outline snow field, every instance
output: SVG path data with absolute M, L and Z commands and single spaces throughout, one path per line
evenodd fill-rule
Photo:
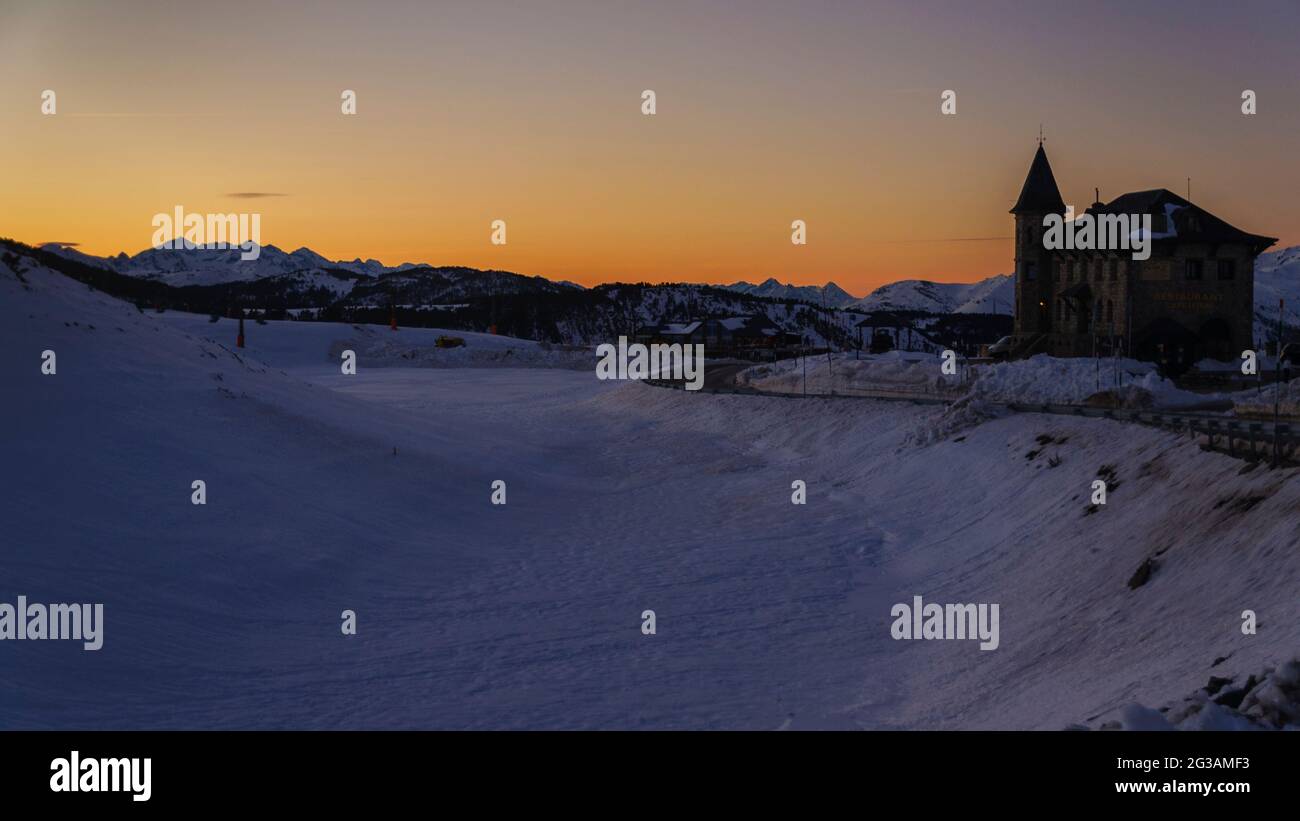
M 1296 471 L 1254 470 L 1165 432 L 1097 420 L 1016 414 L 920 440 L 916 432 L 943 424 L 944 410 L 882 402 L 702 395 L 596 380 L 591 372 L 561 369 L 370 367 L 344 378 L 329 353 L 340 339 L 364 339 L 348 326 L 249 322 L 249 349 L 233 352 L 233 322 L 144 313 L 49 271 L 26 269 L 27 289 L 0 264 L 0 369 L 5 375 L 3 463 L 17 467 L 0 504 L 9 537 L 0 568 L 3 597 L 105 603 L 104 649 L 90 654 L 59 641 L 0 645 L 0 727 L 813 728 L 1055 728 L 1117 720 L 1132 703 L 1163 704 L 1202 687 L 1209 676 L 1243 676 L 1286 663 L 1300 646 L 1293 601 L 1300 577 Z M 999 602 L 1002 646 L 982 653 L 975 642 L 891 640 L 889 608 L 918 594 L 937 602 Z M 1106 507 L 1087 513 L 1090 483 L 1104 464 L 1117 476 Z M 1260 613 L 1260 635 L 1242 636 L 1239 615 L 1247 607 Z M 358 636 L 339 635 L 339 612 L 357 611 Z M 193 478 L 208 482 L 208 506 L 188 503 Z M 58 352 L 58 376 L 40 375 L 39 352 Z M 489 505 L 492 480 L 508 481 L 508 505 Z M 1137 590 L 1126 583 L 1148 557 L 1156 570 Z M 659 634 L 641 636 L 639 614 L 655 609 Z M 790 505 L 792 480 L 808 482 L 808 505 Z

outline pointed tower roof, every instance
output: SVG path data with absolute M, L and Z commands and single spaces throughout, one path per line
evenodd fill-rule
M 1025 213 L 1064 213 L 1065 206 L 1043 147 L 1040 143 L 1017 201 L 1010 213 L 1014 214 Z

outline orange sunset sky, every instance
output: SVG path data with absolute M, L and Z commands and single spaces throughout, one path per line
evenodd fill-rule
M 1296 4 L 731 2 L 215 3 L 198 13 L 165 3 L 0 2 L 0 234 L 26 242 L 75 242 L 88 254 L 136 253 L 150 244 L 155 212 L 259 212 L 263 241 L 290 250 L 305 245 L 330 258 L 493 267 L 590 284 L 615 280 L 726 282 L 774 277 L 800 285 L 835 281 L 855 295 L 904 277 L 966 282 L 1011 270 L 1012 205 L 1035 149 L 1040 122 L 1063 196 L 1081 210 L 1094 198 L 1161 186 L 1182 194 L 1190 175 L 1193 201 L 1245 230 L 1300 244 L 1300 53 L 1293 47 L 1300 20 Z M 489 243 L 493 219 L 507 220 L 508 245 Z M 794 218 L 808 222 L 808 245 L 789 242 Z M 339 112 L 343 89 L 357 91 L 357 115 Z M 939 113 L 944 89 L 957 91 L 957 115 Z M 657 93 L 657 114 L 641 115 L 641 90 Z M 1241 114 L 1242 90 L 1258 94 L 1258 114 Z M 40 113 L 45 88 L 57 92 L 57 115 Z

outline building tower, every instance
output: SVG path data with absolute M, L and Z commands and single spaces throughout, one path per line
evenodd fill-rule
M 1038 148 L 1017 201 L 1010 211 L 1015 217 L 1015 319 L 1014 330 L 1018 343 L 1023 345 L 1036 335 L 1050 333 L 1053 329 L 1052 317 L 1054 293 L 1053 283 L 1052 252 L 1043 247 L 1043 218 L 1049 214 L 1064 214 L 1065 206 L 1040 139 Z

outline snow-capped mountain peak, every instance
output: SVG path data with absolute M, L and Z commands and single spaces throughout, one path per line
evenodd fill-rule
M 800 286 L 782 283 L 774 277 L 769 277 L 760 284 L 755 284 L 745 281 L 739 281 L 729 285 L 719 286 L 726 289 L 754 296 L 778 299 L 788 299 L 799 300 L 819 305 L 824 303 L 827 308 L 842 308 L 858 300 L 856 297 L 848 293 L 833 282 L 829 282 L 824 286 Z
M 332 261 L 307 247 L 301 247 L 289 253 L 272 244 L 261 245 L 257 259 L 246 260 L 241 257 L 242 250 L 236 247 L 226 248 L 200 247 L 191 249 L 149 248 L 130 256 L 123 252 L 111 257 L 97 257 L 85 254 L 70 245 L 50 243 L 43 248 L 77 261 L 110 269 L 125 275 L 162 282 L 175 287 L 216 285 L 290 275 L 312 275 L 329 271 L 342 271 L 371 278 L 419 266 L 409 263 L 389 267 L 376 260 Z
M 1009 273 L 990 277 L 975 283 L 939 283 L 927 280 L 904 280 L 882 286 L 851 306 L 855 309 L 870 311 L 884 310 L 921 311 L 932 313 L 995 313 L 1011 315 L 1013 309 L 1014 279 Z

